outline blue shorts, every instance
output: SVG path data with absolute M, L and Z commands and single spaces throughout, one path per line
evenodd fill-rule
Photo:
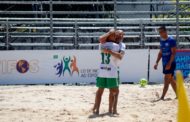
M 176 62 L 174 62 L 171 64 L 171 68 L 169 70 L 165 70 L 166 66 L 165 64 L 163 67 L 163 74 L 172 74 L 173 77 L 174 75 L 174 74 L 176 67 Z

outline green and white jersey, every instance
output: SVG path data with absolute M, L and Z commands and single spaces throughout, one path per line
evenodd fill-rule
M 103 44 L 100 44 L 101 56 L 101 63 L 99 68 L 98 77 L 109 78 L 117 78 L 118 76 L 117 72 L 118 70 L 119 62 L 120 64 L 121 60 L 115 57 L 110 54 L 105 53 L 104 54 L 102 50 L 104 49 L 108 49 L 113 51 L 114 52 L 123 52 L 123 53 L 125 52 L 125 48 L 126 48 L 124 43 L 116 44 L 118 43 L 111 42 L 107 42 Z

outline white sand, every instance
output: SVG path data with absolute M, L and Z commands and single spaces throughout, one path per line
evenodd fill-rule
M 118 107 L 119 116 L 111 116 L 107 114 L 108 106 L 108 95 L 109 91 L 105 89 L 105 93 L 103 95 L 102 104 L 100 110 L 100 116 L 94 115 L 89 111 L 92 107 L 94 103 L 95 92 L 97 88 L 94 86 L 64 86 L 60 85 L 56 86 L 0 86 L 0 122 L 176 122 L 177 106 L 177 101 L 171 87 L 166 97 L 167 101 L 151 102 L 157 99 L 158 93 L 161 94 L 163 85 L 158 85 L 148 86 L 145 88 L 141 88 L 137 85 L 121 85 L 120 89 L 120 93 Z

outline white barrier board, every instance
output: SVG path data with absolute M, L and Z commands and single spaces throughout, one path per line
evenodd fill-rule
M 163 78 L 164 76 L 162 72 L 163 72 L 162 62 L 162 58 L 159 63 L 158 68 L 157 70 L 154 70 L 154 66 L 159 52 L 159 50 L 150 50 L 150 76 L 149 80 L 150 82 L 163 83 Z
M 100 62 L 100 52 L 97 50 L 60 50 L 52 51 L 37 50 L 33 51 L 0 51 L 0 84 L 37 84 L 60 83 L 95 83 L 97 75 Z M 120 80 L 123 82 L 138 82 L 142 78 L 147 78 L 148 68 L 148 50 L 144 49 L 140 50 L 126 50 L 126 53 L 121 63 L 120 68 Z M 150 79 L 151 82 L 158 82 L 162 81 L 161 74 L 160 70 L 154 72 L 151 67 Z M 153 63 L 156 59 L 157 54 L 157 50 L 155 51 L 151 51 L 151 66 L 152 68 Z

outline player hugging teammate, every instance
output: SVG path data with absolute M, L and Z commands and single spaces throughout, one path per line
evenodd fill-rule
M 112 114 L 118 114 L 117 110 L 117 106 L 119 91 L 119 80 L 118 71 L 119 63 L 122 59 L 125 53 L 125 49 L 126 47 L 124 43 L 122 43 L 123 38 L 124 36 L 124 32 L 121 30 L 117 30 L 111 29 L 109 32 L 101 36 L 100 36 L 99 40 L 100 44 L 101 62 L 97 79 L 96 85 L 98 88 L 97 93 L 96 91 L 95 103 L 93 108 L 93 112 L 96 114 L 99 114 L 99 110 L 101 102 L 101 98 L 105 88 L 107 88 L 110 90 L 109 99 L 109 113 Z

